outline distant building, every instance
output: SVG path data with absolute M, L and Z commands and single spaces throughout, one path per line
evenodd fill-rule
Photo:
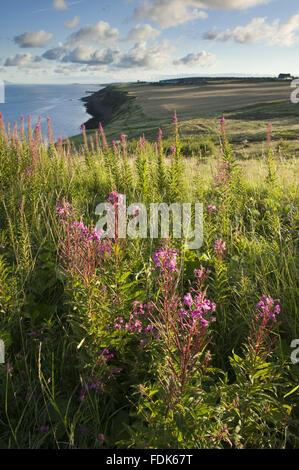
M 279 73 L 278 79 L 281 80 L 291 80 L 294 78 L 290 75 L 292 74 L 287 74 L 281 73 L 280 75 Z

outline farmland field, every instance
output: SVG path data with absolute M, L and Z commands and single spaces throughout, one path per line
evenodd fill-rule
M 289 100 L 290 96 L 290 82 L 245 82 L 239 80 L 234 81 L 213 81 L 198 85 L 137 85 L 121 86 L 131 96 L 135 96 L 137 104 L 143 108 L 146 115 L 154 119 L 167 119 L 175 108 L 183 120 L 223 113 L 248 106 L 254 104 Z
M 208 136 L 217 141 L 219 120 L 224 113 L 227 120 L 227 133 L 240 157 L 257 157 L 263 154 L 267 125 L 270 120 L 273 124 L 272 138 L 276 143 L 278 149 L 283 148 L 294 155 L 298 155 L 299 145 L 299 106 L 290 102 L 291 87 L 289 82 L 265 81 L 245 81 L 241 80 L 227 81 L 209 81 L 200 85 L 153 85 L 147 84 L 110 86 L 99 98 L 94 96 L 96 114 L 98 105 L 101 113 L 113 108 L 113 103 L 119 101 L 119 96 L 122 96 L 123 101 L 110 116 L 105 126 L 105 132 L 108 140 L 119 140 L 121 132 L 126 134 L 130 140 L 138 138 L 143 133 L 151 140 L 155 140 L 157 128 L 161 127 L 166 138 L 172 133 L 171 119 L 175 108 L 179 119 L 180 138 L 189 140 L 193 137 L 201 137 Z M 72 137 L 71 141 L 79 148 L 82 143 L 82 135 Z

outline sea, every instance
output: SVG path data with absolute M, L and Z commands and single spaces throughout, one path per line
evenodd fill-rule
M 5 103 L 0 103 L 0 111 L 3 115 L 5 123 L 10 122 L 11 128 L 17 120 L 18 130 L 21 126 L 21 117 L 23 115 L 26 123 L 30 114 L 32 121 L 32 126 L 35 126 L 41 116 L 41 130 L 43 135 L 47 136 L 47 118 L 50 117 L 52 129 L 56 140 L 60 136 L 63 138 L 72 136 L 80 133 L 81 125 L 91 117 L 86 111 L 84 104 L 80 99 L 87 96 L 93 92 L 98 91 L 105 87 L 98 85 L 79 84 L 57 85 L 47 85 L 43 84 L 37 85 L 29 85 L 5 84 Z

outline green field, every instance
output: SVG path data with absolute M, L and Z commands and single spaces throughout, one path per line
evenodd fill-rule
M 213 81 L 198 86 L 192 85 L 166 85 L 162 86 L 148 84 L 111 86 L 103 105 L 105 109 L 113 109 L 104 130 L 110 143 L 113 139 L 119 141 L 122 133 L 126 134 L 130 140 L 138 139 L 144 133 L 147 138 L 153 141 L 156 137 L 158 128 L 162 128 L 165 137 L 171 136 L 172 131 L 171 120 L 175 109 L 179 119 L 180 137 L 188 142 L 194 138 L 210 136 L 217 143 L 219 131 L 219 120 L 224 113 L 227 120 L 227 134 L 241 158 L 248 158 L 261 156 L 265 150 L 267 127 L 269 120 L 273 123 L 272 139 L 275 143 L 275 150 L 297 156 L 299 147 L 299 106 L 290 102 L 291 87 L 288 82 L 260 82 L 238 80 L 221 82 Z M 72 137 L 72 141 L 78 148 L 82 143 L 82 135 Z M 121 104 L 118 105 L 120 93 L 122 97 Z M 92 131 L 87 132 L 93 136 Z

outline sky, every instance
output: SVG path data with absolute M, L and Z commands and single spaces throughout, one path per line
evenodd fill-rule
M 144 80 L 148 81 L 185 76 L 228 75 L 272 76 L 281 73 L 290 73 L 295 76 L 299 76 L 299 0 L 25 0 L 10 0 L 1 2 L 0 55 L 0 80 L 16 83 L 105 83 Z

